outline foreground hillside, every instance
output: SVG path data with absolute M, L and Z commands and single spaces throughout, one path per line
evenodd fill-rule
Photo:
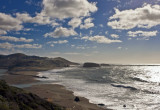
M 64 108 L 53 104 L 49 102 L 45 101 L 47 100 L 42 99 L 36 95 L 31 93 L 28 93 L 21 89 L 14 87 L 8 86 L 4 81 L 0 80 L 0 110 L 64 110 Z
M 12 70 L 16 68 L 20 68 L 37 69 L 46 69 L 46 70 L 57 67 L 67 67 L 71 65 L 77 65 L 77 63 L 74 63 L 69 61 L 65 59 L 60 57 L 54 58 L 41 57 L 37 56 L 29 56 L 24 54 L 18 53 L 14 54 L 8 55 L 0 55 L 0 68 L 3 68 L 12 69 Z

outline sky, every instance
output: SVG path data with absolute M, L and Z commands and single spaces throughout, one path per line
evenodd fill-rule
M 86 62 L 108 63 L 119 64 L 160 64 L 160 18 L 160 0 L 0 0 L 0 53 L 5 55 L 15 53 L 22 53 L 30 55 L 36 55 L 44 57 L 48 57 L 52 58 L 57 57 L 62 57 L 72 61 L 81 63 Z

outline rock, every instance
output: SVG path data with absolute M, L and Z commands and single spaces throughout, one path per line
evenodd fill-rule
M 75 97 L 74 101 L 79 102 L 80 101 L 79 97 Z
M 125 108 L 126 106 L 124 103 L 123 107 Z
M 100 106 L 105 106 L 105 104 L 99 103 L 101 104 L 97 104 Z
M 100 65 L 96 63 L 85 63 L 84 62 L 83 67 L 100 67 Z

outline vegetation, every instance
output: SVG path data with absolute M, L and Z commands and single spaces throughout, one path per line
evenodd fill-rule
M 54 58 L 41 57 L 35 56 L 30 56 L 20 53 L 15 53 L 17 54 L 5 55 L 0 55 L 0 68 L 6 68 L 10 70 L 14 70 L 16 67 L 16 69 L 19 68 L 28 68 L 30 70 L 37 69 L 41 69 L 45 68 L 46 70 L 55 68 L 56 67 L 67 67 L 71 65 L 77 65 L 77 63 L 74 63 L 69 61 L 65 59 L 60 57 Z
M 29 93 L 21 89 L 14 87 L 8 86 L 5 81 L 0 80 L 0 110 L 64 110 L 66 109 L 57 105 L 55 105 L 43 99 L 42 99 L 36 95 L 31 93 Z

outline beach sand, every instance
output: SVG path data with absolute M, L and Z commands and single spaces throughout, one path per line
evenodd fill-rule
M 63 86 L 55 84 L 39 84 L 30 87 L 24 88 L 25 90 L 36 94 L 42 98 L 46 99 L 46 100 L 54 103 L 67 108 L 67 110 L 106 110 L 105 108 L 99 107 L 95 104 L 89 103 L 89 100 L 85 98 L 77 96 L 81 99 L 79 100 L 81 101 L 77 102 L 74 101 L 75 97 L 72 91 L 66 90 L 67 89 Z M 38 72 L 36 71 L 26 71 L 22 70 L 24 71 L 17 71 L 7 72 L 6 75 L 2 76 L 1 79 L 5 80 L 8 84 L 12 85 L 19 84 L 28 84 L 41 82 L 35 79 Z M 109 110 L 108 108 L 107 110 Z

